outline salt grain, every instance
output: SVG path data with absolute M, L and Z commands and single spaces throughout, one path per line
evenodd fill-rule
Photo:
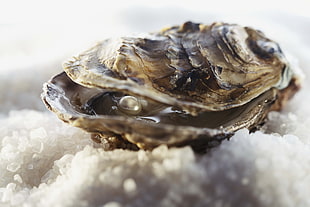
M 243 185 L 248 185 L 249 183 L 249 179 L 247 178 L 242 178 L 241 183 Z
M 102 206 L 103 207 L 122 207 L 122 205 L 120 203 L 112 201 L 113 202 L 109 202 Z
M 49 181 L 54 173 L 52 170 L 50 170 L 44 174 L 41 178 L 41 183 L 49 183 Z
M 164 159 L 163 164 L 166 169 L 170 171 L 174 171 L 180 169 L 181 167 L 181 160 L 177 159 L 170 159 L 166 158 L 168 159 Z
M 123 184 L 123 187 L 127 194 L 128 193 L 132 193 L 136 191 L 137 187 L 135 180 L 131 178 L 129 178 L 125 180 Z
M 16 188 L 16 184 L 14 183 L 10 183 L 6 186 L 6 190 L 7 191 L 3 192 L 2 200 L 3 202 L 7 202 L 11 200 L 11 199 L 14 194 L 15 188 Z
M 44 149 L 44 143 L 38 140 L 32 140 L 31 143 L 31 148 L 34 153 L 42 153 L 42 152 Z
M 30 131 L 30 138 L 32 139 L 36 139 L 38 138 L 43 139 L 47 137 L 47 135 L 46 130 L 42 127 L 35 129 Z
M 13 141 L 12 137 L 6 136 L 2 139 L 2 145 L 4 146 L 10 144 L 14 144 L 14 139 Z
M 269 161 L 267 159 L 263 158 L 257 158 L 255 161 L 255 165 L 259 171 L 263 171 L 268 170 L 268 168 L 270 165 Z
M 19 183 L 23 183 L 23 181 L 20 175 L 19 174 L 15 174 L 14 177 L 14 181 L 17 181 Z
M 143 161 L 147 161 L 146 151 L 142 150 L 139 150 L 138 153 L 138 160 L 142 162 Z
M 14 206 L 21 206 L 23 202 L 28 198 L 26 196 L 28 195 L 24 195 L 20 193 L 18 193 L 14 195 L 11 200 L 11 205 Z
M 11 172 L 15 172 L 19 170 L 17 169 L 20 169 L 21 165 L 18 163 L 14 162 L 7 165 L 7 170 Z

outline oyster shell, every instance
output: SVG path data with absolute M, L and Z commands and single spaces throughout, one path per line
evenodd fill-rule
M 172 146 L 192 145 L 194 149 L 203 150 L 211 146 L 216 145 L 222 140 L 231 136 L 237 129 L 246 128 L 253 130 L 262 125 L 269 110 L 280 110 L 285 103 L 299 88 L 299 83 L 278 44 L 264 36 L 263 33 L 249 27 L 243 27 L 235 24 L 217 23 L 206 25 L 187 22 L 182 25 L 168 28 L 156 33 L 151 33 L 143 37 L 127 37 L 105 40 L 63 64 L 65 72 L 57 75 L 44 85 L 43 100 L 49 109 L 57 114 L 60 119 L 92 133 L 94 141 L 101 142 L 109 142 L 116 147 L 151 149 L 161 144 Z

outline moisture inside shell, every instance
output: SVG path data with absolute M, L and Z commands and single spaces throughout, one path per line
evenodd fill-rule
M 182 25 L 163 29 L 162 31 L 148 34 L 143 37 L 125 37 L 114 39 L 108 39 L 103 41 L 64 64 L 64 72 L 57 75 L 44 85 L 43 100 L 47 107 L 58 115 L 62 120 L 92 133 L 95 141 L 100 142 L 109 142 L 111 146 L 128 148 L 138 148 L 151 149 L 161 144 L 172 146 L 192 145 L 196 149 L 204 149 L 217 144 L 222 140 L 229 137 L 238 129 L 245 128 L 252 130 L 259 128 L 263 123 L 268 112 L 272 110 L 280 110 L 288 99 L 299 89 L 299 83 L 282 51 L 277 43 L 269 39 L 261 32 L 249 27 L 243 27 L 235 24 L 217 23 L 206 25 L 187 22 Z

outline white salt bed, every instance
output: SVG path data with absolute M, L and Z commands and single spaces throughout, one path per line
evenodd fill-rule
M 200 7 L 193 3 L 181 6 L 181 1 L 177 1 L 178 5 L 159 3 L 155 8 L 134 0 L 132 5 L 121 4 L 120 9 L 117 2 L 105 13 L 100 13 L 99 1 L 94 1 L 92 6 L 80 5 L 71 13 L 68 8 L 60 10 L 53 25 L 20 24 L 0 25 L 0 43 L 5 46 L 0 47 L 0 206 L 49 207 L 93 207 L 198 206 L 227 207 L 232 206 L 249 206 L 260 207 L 279 206 L 283 207 L 310 206 L 310 107 L 310 86 L 308 81 L 310 64 L 309 56 L 310 52 L 310 17 L 301 8 L 309 8 L 309 4 L 302 0 L 296 0 L 292 4 L 274 12 L 279 5 L 264 1 L 258 5 L 258 9 L 264 9 L 261 4 L 268 4 L 270 10 L 258 11 L 243 9 L 236 6 L 239 1 L 228 6 L 236 9 L 221 11 L 222 0 L 208 9 Z M 41 103 L 40 96 L 43 82 L 47 81 L 52 75 L 61 71 L 61 63 L 69 57 L 88 47 L 96 41 L 110 36 L 143 32 L 154 31 L 164 26 L 181 23 L 187 20 L 208 23 L 218 20 L 233 22 L 258 28 L 280 43 L 284 51 L 291 56 L 292 62 L 303 70 L 304 75 L 303 88 L 288 104 L 283 111 L 270 113 L 267 122 L 262 130 L 251 134 L 245 129 L 238 131 L 229 141 L 225 141 L 211 152 L 204 155 L 196 155 L 190 147 L 168 149 L 163 145 L 151 151 L 141 151 L 136 152 L 125 150 L 104 151 L 103 149 L 94 147 L 90 139 L 89 134 L 62 122 Z M 74 14 L 77 21 L 62 27 L 61 22 L 70 19 Z M 95 18 L 95 24 L 89 24 L 85 17 Z M 33 17 L 28 15 L 28 22 Z

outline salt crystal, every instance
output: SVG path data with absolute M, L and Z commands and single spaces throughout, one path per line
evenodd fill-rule
M 3 198 L 5 191 L 6 193 L 6 188 L 1 187 L 0 190 L 0 198 Z
M 113 171 L 113 173 L 117 175 L 121 174 L 122 170 L 123 170 L 122 166 L 118 166 L 114 167 L 112 171 Z
M 43 149 L 44 151 L 44 146 L 43 142 L 42 142 L 38 140 L 32 140 L 31 143 L 31 147 L 33 148 L 31 148 L 33 152 L 38 153 L 42 153 Z
M 117 202 L 112 201 L 110 202 L 109 202 L 102 206 L 103 207 L 121 207 L 122 205 L 121 204 Z
M 47 136 L 46 130 L 42 127 L 35 129 L 30 131 L 30 138 L 33 139 L 42 138 L 46 138 Z
M 41 183 L 48 183 L 48 182 L 51 178 L 54 173 L 52 170 L 50 170 L 46 172 L 41 178 Z
M 268 169 L 270 163 L 268 162 L 269 161 L 263 158 L 257 158 L 255 161 L 255 165 L 259 171 L 264 171 Z
M 24 195 L 20 193 L 16 194 L 13 196 L 13 199 L 11 199 L 11 205 L 14 206 L 18 206 L 22 204 L 26 199 L 27 198 L 26 196 L 28 195 Z
M 147 161 L 148 159 L 146 155 L 146 151 L 142 150 L 140 150 L 137 152 L 138 160 L 141 161 Z
M 153 171 L 156 176 L 156 177 L 161 178 L 165 177 L 165 171 L 160 163 L 156 162 L 153 162 L 152 165 Z
M 10 190 L 14 191 L 16 187 L 16 184 L 14 183 L 11 183 L 7 184 L 6 188 Z
M 19 174 L 15 174 L 14 177 L 14 181 L 17 181 L 18 183 L 22 183 L 23 181 L 20 175 Z
M 28 141 L 27 137 L 21 136 L 18 141 L 18 147 L 17 147 L 19 151 L 23 152 L 26 151 L 27 148 L 29 144 L 29 139 Z
M 99 176 L 99 178 L 100 182 L 104 183 L 107 178 L 108 180 L 108 178 L 107 174 L 103 173 L 102 172 Z
M 159 156 L 159 157 L 163 155 L 168 151 L 168 147 L 165 145 L 160 145 L 160 146 L 152 150 L 152 154 L 155 156 Z
M 11 153 L 15 151 L 15 147 L 11 144 L 7 144 L 3 146 L 1 150 L 1 154 L 6 155 L 11 154 L 13 154 Z
M 296 144 L 300 142 L 299 138 L 293 135 L 288 134 L 286 135 L 285 135 L 282 137 L 286 139 L 288 143 L 292 144 Z
M 242 177 L 241 184 L 244 185 L 248 185 L 249 183 L 249 179 L 244 177 L 243 179 Z
M 14 183 L 9 183 L 6 187 L 6 189 L 3 193 L 2 200 L 2 202 L 6 202 L 10 201 L 13 195 L 14 190 L 15 192 L 16 184 Z
M 18 163 L 14 162 L 7 165 L 7 170 L 11 172 L 16 172 L 19 168 L 20 170 L 21 165 Z
M 41 157 L 36 153 L 35 152 L 32 156 L 32 162 L 35 163 L 40 161 Z
M 56 161 L 55 162 L 55 167 L 56 165 L 59 169 L 60 174 L 65 174 L 65 172 L 66 172 L 69 165 L 70 165 L 73 158 L 73 155 L 71 154 L 67 154 L 65 155 L 60 159 Z
M 12 137 L 6 136 L 2 139 L 2 145 L 4 146 L 10 144 L 14 144 L 12 141 Z
M 137 188 L 135 180 L 131 178 L 129 178 L 125 180 L 123 184 L 123 187 L 126 192 L 129 193 L 135 192 Z
M 54 136 L 49 136 L 46 141 L 45 143 L 50 146 L 55 146 L 57 141 L 57 138 Z
M 172 158 L 168 159 L 169 158 L 165 159 L 164 158 L 163 164 L 164 168 L 165 168 L 169 171 L 176 171 L 180 169 L 181 167 L 181 160 L 179 159 L 170 159 Z
M 288 112 L 288 118 L 292 121 L 294 122 L 297 121 L 297 117 L 294 113 L 290 112 L 289 114 Z

